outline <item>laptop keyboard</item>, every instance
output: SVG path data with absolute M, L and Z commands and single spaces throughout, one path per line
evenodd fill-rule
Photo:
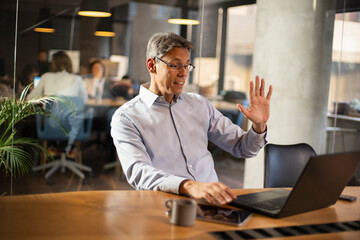
M 269 211 L 273 211 L 280 210 L 283 206 L 287 198 L 287 196 L 283 197 L 281 197 L 268 200 L 260 202 L 252 203 L 248 204 L 251 206 L 255 208 L 269 210 Z

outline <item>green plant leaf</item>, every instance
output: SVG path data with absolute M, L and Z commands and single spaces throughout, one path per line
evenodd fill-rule
M 47 159 L 51 154 L 39 144 L 37 140 L 29 138 L 16 138 L 16 132 L 15 125 L 25 118 L 38 114 L 45 116 L 53 117 L 50 112 L 47 112 L 44 107 L 47 103 L 54 102 L 61 102 L 70 109 L 73 114 L 77 111 L 76 107 L 68 98 L 61 96 L 48 95 L 46 96 L 38 96 L 26 101 L 26 96 L 31 84 L 26 86 L 21 94 L 19 99 L 15 99 L 0 97 L 0 168 L 4 167 L 7 174 L 11 173 L 15 176 L 21 176 L 28 173 L 32 166 L 32 155 L 28 152 L 37 151 L 45 155 Z M 55 118 L 54 118 L 58 123 L 63 131 L 67 133 L 65 127 Z

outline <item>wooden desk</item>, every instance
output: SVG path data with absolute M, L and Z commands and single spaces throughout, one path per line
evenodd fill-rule
M 327 152 L 337 152 L 352 151 L 359 150 L 360 138 L 360 117 L 345 115 L 337 115 L 329 113 L 327 123 Z
M 119 107 L 121 106 L 129 100 L 121 99 L 118 100 L 110 99 L 103 98 L 100 102 L 98 102 L 94 99 L 88 99 L 88 103 L 87 101 L 86 106 L 95 107 Z
M 344 115 L 330 114 L 329 112 L 328 117 L 333 119 L 337 118 L 338 119 L 351 121 L 360 122 L 360 117 L 356 116 Z
M 360 220 L 360 187 L 347 187 L 344 193 L 358 196 L 358 200 L 354 202 L 339 201 L 331 207 L 280 219 L 274 219 L 256 214 L 251 217 L 247 223 L 240 227 L 229 226 L 220 224 L 197 221 L 193 227 L 184 227 L 171 225 L 165 214 L 166 209 L 164 203 L 167 198 L 182 198 L 179 196 L 156 191 L 93 191 L 30 195 L 6 197 L 0 197 L 0 240 L 17 239 L 51 240 L 56 239 L 117 239 L 214 239 L 208 232 L 214 231 L 233 230 L 289 226 L 346 221 Z M 360 231 L 352 231 L 327 234 L 321 234 L 289 238 L 293 239 L 360 239 Z M 238 194 L 260 191 L 263 189 L 243 189 L 234 191 Z
M 100 107 L 119 107 L 121 106 L 129 100 L 121 99 L 117 100 L 111 99 L 107 99 L 105 98 L 100 101 L 102 102 L 98 102 L 94 99 L 88 99 L 88 101 L 86 104 L 87 106 Z M 212 100 L 211 102 L 215 107 L 216 108 L 220 110 L 225 109 L 235 110 L 239 110 L 236 104 L 237 103 L 233 103 L 225 101 L 219 100 Z
M 211 100 L 212 105 L 219 110 L 238 110 L 239 112 L 239 108 L 238 108 L 236 103 L 228 102 L 229 101 L 217 100 Z

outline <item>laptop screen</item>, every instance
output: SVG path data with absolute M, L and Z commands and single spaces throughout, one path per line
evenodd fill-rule
M 42 77 L 34 77 L 34 87 L 36 88 L 41 78 Z

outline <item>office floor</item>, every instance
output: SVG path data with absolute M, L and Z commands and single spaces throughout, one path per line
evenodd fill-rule
M 111 161 L 109 155 L 109 150 L 104 149 L 104 147 L 100 147 L 96 144 L 92 144 L 83 150 L 83 164 L 90 166 L 94 172 L 93 176 L 86 175 L 86 183 L 84 184 L 78 177 L 68 170 L 63 173 L 61 171 L 57 171 L 51 178 L 51 184 L 47 184 L 44 178 L 44 173 L 40 171 L 37 173 L 31 173 L 23 177 L 14 178 L 12 182 L 10 178 L 5 176 L 4 172 L 0 172 L 0 195 L 21 195 L 28 194 L 51 193 L 70 191 L 108 190 L 131 190 L 133 189 L 127 182 L 123 174 L 122 173 L 120 165 L 113 169 L 107 171 L 103 171 L 103 165 Z M 243 184 L 243 176 L 244 160 L 239 159 L 235 159 L 226 153 L 220 152 L 215 159 L 216 170 L 221 181 L 232 188 L 242 188 Z

